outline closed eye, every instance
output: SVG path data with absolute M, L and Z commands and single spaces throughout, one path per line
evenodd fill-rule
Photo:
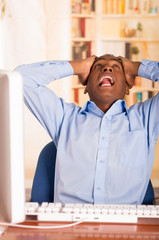
M 120 69 L 120 66 L 116 64 L 112 64 L 114 65 L 111 67 Z
M 99 63 L 95 65 L 94 68 L 101 68 L 102 66 L 102 64 L 99 64 Z

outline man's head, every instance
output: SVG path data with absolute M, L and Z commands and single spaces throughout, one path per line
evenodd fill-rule
M 128 87 L 125 76 L 124 71 L 121 60 L 115 56 L 106 54 L 98 58 L 96 58 L 93 64 L 88 78 L 87 83 L 86 89 L 89 95 L 91 101 L 95 102 L 95 103 L 99 108 L 105 112 L 114 102 L 120 99 L 123 99 L 125 95 L 129 93 Z

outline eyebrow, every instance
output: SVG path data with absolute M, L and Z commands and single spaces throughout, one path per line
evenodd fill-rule
M 114 58 L 109 59 L 112 60 L 119 62 L 122 66 L 122 61 L 120 59 Z
M 94 62 L 94 65 L 97 61 L 104 60 L 106 59 L 104 58 L 100 57 L 102 58 L 98 57 L 100 58 L 96 58 Z
M 121 64 L 122 68 L 123 66 L 122 65 L 122 61 L 119 59 L 115 58 L 111 57 L 113 58 L 110 58 L 110 60 L 116 61 Z M 107 60 L 105 58 L 101 57 L 100 57 L 96 59 L 95 60 L 93 65 L 97 62 L 101 60 Z

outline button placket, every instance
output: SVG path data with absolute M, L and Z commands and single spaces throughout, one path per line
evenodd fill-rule
M 104 197 L 105 190 L 104 189 L 104 183 L 106 171 L 106 164 L 108 153 L 108 149 L 110 130 L 110 121 L 107 119 L 103 117 L 101 125 L 99 140 L 98 149 L 97 160 L 95 177 L 94 192 L 94 201 L 98 203 L 98 199 Z

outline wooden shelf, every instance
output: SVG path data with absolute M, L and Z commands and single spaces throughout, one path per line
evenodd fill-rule
M 153 18 L 154 21 L 154 18 L 159 18 L 159 14 L 128 14 L 130 15 L 126 14 L 106 14 L 108 15 L 104 14 L 102 16 L 103 19 L 114 18 L 114 19 L 117 18 L 121 18 L 119 19 L 124 18 L 128 18 L 132 19 L 133 17 L 133 19 L 137 18 L 141 19 L 142 18 L 146 18 L 150 19 L 148 18 Z
M 84 89 L 86 87 L 81 84 L 77 84 L 73 86 L 73 89 Z
M 142 42 L 157 43 L 159 43 L 159 40 L 151 39 L 133 38 L 134 37 L 130 38 L 101 38 L 101 41 L 114 42 L 131 42 L 129 43 L 133 42 L 137 42 L 135 43 L 140 42 L 138 43 Z
M 73 13 L 71 14 L 72 18 L 94 18 L 97 16 L 94 14 L 79 14 L 81 13 L 77 14 Z
M 71 40 L 74 42 L 94 42 L 97 40 L 95 39 L 82 37 L 80 38 L 72 38 Z
M 133 87 L 130 91 L 135 93 L 136 92 L 148 92 L 146 91 L 155 92 L 159 92 L 159 88 L 146 88 L 138 86 L 133 86 Z

